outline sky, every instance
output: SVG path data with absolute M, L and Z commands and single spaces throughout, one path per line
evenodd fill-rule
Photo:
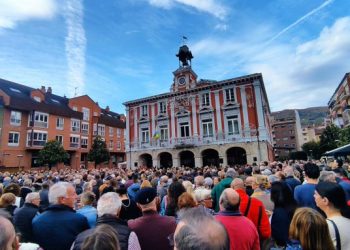
M 316 106 L 326 106 L 345 73 L 350 71 L 350 0 L 344 0 L 143 0 L 0 0 L 0 78 L 37 88 L 51 86 L 54 94 L 70 97 L 87 94 L 103 108 L 108 105 L 114 112 L 125 113 L 123 102 L 158 94 L 169 92 L 173 79 L 173 73 L 179 66 L 176 54 L 183 41 L 182 36 L 187 37 L 186 43 L 193 53 L 192 68 L 197 74 L 199 79 L 223 80 L 255 73 L 262 73 L 270 105 L 272 112 L 290 108 L 304 108 Z

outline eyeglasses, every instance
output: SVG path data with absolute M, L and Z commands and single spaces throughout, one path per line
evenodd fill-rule
M 174 247 L 175 243 L 174 245 L 174 233 L 170 234 L 167 238 L 169 243 L 169 246 Z

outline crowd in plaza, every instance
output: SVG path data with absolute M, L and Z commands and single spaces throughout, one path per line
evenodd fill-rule
M 350 250 L 350 182 L 348 174 L 348 163 L 337 160 L 328 164 L 317 162 L 290 161 L 282 162 L 264 162 L 242 166 L 218 167 L 213 166 L 197 167 L 150 168 L 142 167 L 133 170 L 119 168 L 83 169 L 33 170 L 14 173 L 4 172 L 0 174 L 0 249 L 91 250 L 143 249 L 147 250 L 188 249 L 214 250 L 218 249 L 247 250 L 269 249 L 306 250 Z

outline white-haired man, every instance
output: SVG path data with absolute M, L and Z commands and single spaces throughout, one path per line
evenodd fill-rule
M 71 246 L 77 235 L 83 231 L 89 228 L 87 220 L 84 216 L 75 212 L 74 207 L 77 199 L 77 195 L 72 184 L 65 182 L 58 182 L 51 187 L 49 191 L 49 198 L 50 206 L 40 215 L 34 218 L 32 223 L 35 242 L 39 244 L 44 250 L 61 250 L 70 249 Z
M 15 210 L 13 221 L 17 231 L 21 233 L 21 239 L 20 237 L 21 242 L 34 242 L 34 240 L 32 230 L 32 221 L 34 217 L 38 214 L 40 201 L 40 197 L 39 193 L 35 192 L 31 192 L 26 195 L 25 201 L 24 205 L 20 208 Z
M 118 237 L 121 249 L 124 250 L 134 250 L 141 249 L 138 239 L 135 233 L 130 230 L 126 222 L 120 219 L 119 218 L 119 214 L 122 204 L 122 202 L 118 194 L 114 192 L 109 192 L 102 195 L 98 201 L 97 208 L 98 217 L 96 226 L 103 224 L 107 224 L 113 227 L 118 233 Z M 92 228 L 79 234 L 76 239 L 73 245 L 73 250 L 80 250 L 84 240 L 88 237 L 94 232 Z

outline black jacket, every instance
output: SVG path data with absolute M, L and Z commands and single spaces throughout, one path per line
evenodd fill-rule
M 107 224 L 113 227 L 118 233 L 118 237 L 121 249 L 123 250 L 127 250 L 128 248 L 128 242 L 131 231 L 128 226 L 126 222 L 112 215 L 103 215 L 97 219 L 97 223 L 96 226 L 100 225 L 101 224 Z M 75 240 L 73 250 L 80 250 L 83 243 L 86 238 L 92 234 L 94 229 L 89 229 L 79 234 Z
M 34 242 L 34 240 L 32 230 L 32 220 L 38 212 L 39 207 L 35 205 L 30 203 L 24 203 L 23 207 L 20 208 L 16 210 L 13 218 L 13 222 L 15 227 L 17 231 L 21 233 L 21 242 Z

